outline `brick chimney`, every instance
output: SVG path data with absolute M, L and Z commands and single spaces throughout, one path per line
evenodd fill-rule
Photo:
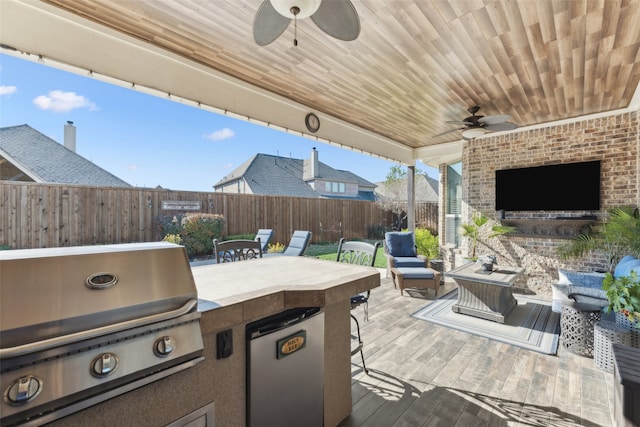
M 304 161 L 303 178 L 305 180 L 312 180 L 320 177 L 319 170 L 319 159 L 318 152 L 315 147 L 313 147 L 311 153 L 310 159 Z
M 64 146 L 70 150 L 76 153 L 76 127 L 74 126 L 72 121 L 67 121 L 67 123 L 64 127 Z

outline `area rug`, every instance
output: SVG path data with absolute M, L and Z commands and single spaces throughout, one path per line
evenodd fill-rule
M 556 355 L 558 345 L 559 323 L 559 314 L 552 311 L 550 302 L 518 294 L 513 295 L 519 303 L 507 317 L 504 324 L 453 312 L 451 308 L 457 299 L 457 289 L 452 291 L 413 314 L 413 317 L 454 329 L 546 354 Z

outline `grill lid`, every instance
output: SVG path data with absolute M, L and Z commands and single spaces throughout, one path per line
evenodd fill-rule
M 0 251 L 0 341 L 4 349 L 113 325 L 126 324 L 147 317 L 153 318 L 171 312 L 196 311 L 197 291 L 184 247 L 166 242 L 159 242 L 42 249 Z

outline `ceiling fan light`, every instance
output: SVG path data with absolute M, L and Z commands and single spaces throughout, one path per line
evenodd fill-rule
M 273 7 L 278 13 L 287 18 L 294 19 L 294 18 L 303 19 L 313 15 L 319 8 L 322 0 L 270 0 L 270 2 Z M 291 8 L 296 7 L 300 10 L 296 15 L 292 14 Z
M 480 128 L 476 128 L 472 129 L 469 129 L 462 132 L 462 134 L 463 138 L 468 139 L 473 139 L 482 136 L 486 133 L 487 133 L 487 130 Z

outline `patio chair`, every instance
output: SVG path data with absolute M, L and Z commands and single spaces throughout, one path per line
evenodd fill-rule
M 384 251 L 387 259 L 386 268 L 386 277 L 389 278 L 392 268 L 404 268 L 427 267 L 428 259 L 422 255 L 417 255 L 417 247 L 415 241 L 415 236 L 413 232 L 385 232 Z
M 261 243 L 261 249 L 263 253 L 267 252 L 268 250 L 268 245 L 270 241 L 274 234 L 274 233 L 273 229 L 259 229 L 256 235 L 254 240 L 258 241 L 258 239 Z
M 283 255 L 290 256 L 303 256 L 311 240 L 312 232 L 308 231 L 295 230 L 287 247 L 287 248 L 283 253 Z
M 218 264 L 222 263 L 253 259 L 262 258 L 262 248 L 260 238 L 256 240 L 247 240 L 243 239 L 224 241 L 213 240 L 215 257 Z
M 379 245 L 379 243 L 372 244 L 364 242 L 354 241 L 348 242 L 341 238 L 339 244 L 337 254 L 337 261 L 353 264 L 369 266 L 373 267 L 375 264 L 375 260 Z M 368 291 L 351 297 L 350 301 L 352 310 L 363 305 L 364 317 L 365 321 L 368 320 L 368 302 L 370 295 L 370 290 Z M 352 356 L 359 352 L 362 359 L 364 372 L 368 374 L 363 352 L 363 342 L 361 338 L 359 322 L 355 316 L 351 313 L 351 317 L 355 323 L 356 327 L 357 335 L 358 345 L 350 351 Z

